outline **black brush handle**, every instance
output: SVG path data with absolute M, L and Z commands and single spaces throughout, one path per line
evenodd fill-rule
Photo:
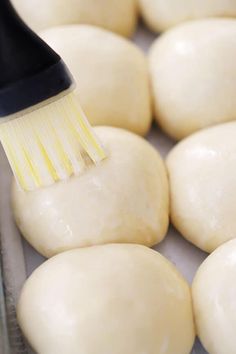
M 14 9 L 9 0 L 0 0 L 0 117 L 4 117 L 23 110 L 57 95 L 66 90 L 72 85 L 72 78 L 65 65 L 59 56 L 22 21 Z

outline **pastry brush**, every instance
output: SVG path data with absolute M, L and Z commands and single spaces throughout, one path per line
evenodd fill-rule
M 16 179 L 22 188 L 26 190 L 32 190 L 39 187 L 50 185 L 56 181 L 65 179 L 74 174 L 79 174 L 85 168 L 88 161 L 96 163 L 105 158 L 104 152 L 73 93 L 74 84 L 72 77 L 62 59 L 20 19 L 9 0 L 0 0 L 0 135 L 0 139 Z

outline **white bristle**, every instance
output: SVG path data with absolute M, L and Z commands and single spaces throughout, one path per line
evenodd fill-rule
M 64 148 L 67 155 L 66 155 L 70 162 L 73 173 L 77 175 L 77 174 L 81 173 L 85 166 L 84 160 L 83 159 L 81 155 L 81 149 L 76 138 L 74 134 L 72 134 L 72 131 L 68 129 L 68 122 L 66 122 L 66 118 L 62 115 L 62 118 L 59 120 L 54 120 L 50 118 L 50 121 L 61 144 Z M 66 131 L 68 132 L 65 136 L 64 132 Z
M 58 180 L 66 179 L 72 175 L 81 173 L 85 167 L 85 162 L 82 157 L 82 152 L 86 152 L 93 162 L 98 162 L 105 158 L 105 154 L 77 101 L 73 94 L 71 93 L 56 101 L 18 118 L 10 120 L 0 124 L 0 138 L 15 176 L 22 188 L 26 190 L 32 190 L 36 188 L 49 185 Z

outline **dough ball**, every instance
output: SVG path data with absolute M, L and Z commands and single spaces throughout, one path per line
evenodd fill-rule
M 236 219 L 235 215 L 236 195 L 236 122 L 231 122 L 211 128 L 197 133 L 178 144 L 170 153 L 167 159 L 167 164 L 169 175 L 171 194 L 171 215 L 172 221 L 178 230 L 183 234 L 186 239 L 207 252 L 211 252 L 221 244 L 231 239 L 236 237 Z
M 236 354 L 236 340 L 235 336 L 236 320 L 236 269 L 236 240 L 232 240 L 217 249 L 214 253 L 209 256 L 199 269 L 193 283 L 193 291 L 194 309 L 198 333 L 203 344 L 210 354 Z
M 112 244 L 68 251 L 52 258 L 37 269 L 25 283 L 17 309 L 19 323 L 25 335 L 37 353 L 50 354 L 146 354 L 189 354 L 195 337 L 192 313 L 192 306 L 189 286 L 173 265 L 157 252 L 148 248 L 137 245 L 116 245 Z
M 155 104 L 156 119 L 166 133 L 175 139 L 180 139 L 202 128 L 236 119 L 236 72 L 235 68 L 236 58 L 236 20 L 211 19 L 184 24 L 166 33 L 155 42 L 150 53 L 150 66 Z
M 157 32 L 165 30 L 182 22 L 190 20 L 194 20 L 209 17 L 236 17 L 236 0 L 164 0 L 139 0 L 142 15 L 144 19 L 147 24 L 152 30 Z
M 146 59 L 144 55 L 136 45 L 114 34 L 104 30 L 90 26 L 82 25 L 74 25 L 54 28 L 41 32 L 42 38 L 55 50 L 61 55 L 69 67 L 77 83 L 77 96 L 92 125 L 107 125 L 119 127 L 130 130 L 138 134 L 145 135 L 150 127 L 152 115 L 151 110 L 151 96 L 149 84 L 148 67 Z
M 29 192 L 23 192 L 15 183 L 13 187 L 13 206 L 16 222 L 25 238 L 40 253 L 47 257 L 74 248 L 114 242 L 133 243 L 138 243 L 151 246 L 161 241 L 167 232 L 169 208 L 168 183 L 164 164 L 157 151 L 145 140 L 129 132 L 115 128 L 97 127 L 95 131 L 103 144 L 107 154 L 108 158 L 96 166 L 92 165 L 79 176 L 55 184 L 49 187 Z
M 36 31 L 60 25 L 71 24 L 89 24 L 105 28 L 125 36 L 131 36 L 135 30 L 137 19 L 137 0 L 11 0 L 14 6 L 21 16 L 30 27 Z

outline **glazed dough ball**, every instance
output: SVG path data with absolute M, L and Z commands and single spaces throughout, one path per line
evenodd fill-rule
M 168 225 L 169 204 L 168 183 L 164 164 L 157 151 L 145 140 L 129 132 L 114 128 L 98 127 L 95 131 L 103 144 L 108 158 L 96 166 L 92 165 L 80 176 L 71 178 L 66 181 L 59 182 L 49 187 L 31 192 L 24 192 L 14 184 L 13 193 L 13 206 L 16 222 L 25 238 L 40 253 L 48 257 L 60 252 L 74 248 L 114 242 L 137 243 L 151 246 L 162 240 L 166 233 Z
M 194 340 L 194 331 L 190 290 L 188 284 L 169 261 L 155 251 L 139 245 L 106 245 L 68 251 L 52 258 L 37 269 L 25 283 L 17 309 L 19 323 L 25 335 L 34 349 L 41 354 L 158 354 L 189 354 Z
M 91 124 L 96 125 L 107 125 L 119 127 L 127 129 L 142 135 L 146 134 L 150 127 L 151 121 L 151 98 L 148 74 L 148 67 L 146 59 L 140 49 L 130 42 L 116 35 L 101 29 L 90 26 L 77 25 L 53 28 L 42 32 L 41 36 L 49 45 L 61 55 L 69 67 L 78 85 L 76 92 L 83 108 L 85 111 Z
M 231 240 L 219 248 L 207 258 L 198 271 L 193 283 L 193 292 L 194 308 L 198 334 L 204 346 L 210 354 L 236 354 L 236 348 L 235 330 L 236 326 L 236 275 L 236 240 Z
M 125 36 L 131 36 L 135 30 L 137 19 L 137 0 L 57 0 L 11 0 L 14 6 L 21 16 L 30 27 L 36 31 L 60 25 L 71 24 L 89 24 L 105 28 Z
M 236 122 L 232 122 L 217 126 L 195 134 L 178 144 L 170 153 L 167 159 L 167 164 L 169 175 L 171 194 L 171 218 L 175 226 L 184 236 L 188 240 L 205 251 L 210 252 L 226 241 L 236 237 L 236 219 L 235 215 L 236 195 Z
M 157 32 L 165 30 L 180 23 L 184 21 L 193 20 L 209 17 L 236 17 L 236 1 L 234 0 L 187 0 L 139 0 L 141 12 L 145 21 L 152 30 Z
M 202 128 L 236 119 L 236 72 L 235 68 L 236 58 L 236 20 L 211 19 L 184 24 L 166 33 L 155 42 L 150 53 L 150 66 L 155 104 L 156 119 L 167 134 L 176 139 L 180 139 Z

